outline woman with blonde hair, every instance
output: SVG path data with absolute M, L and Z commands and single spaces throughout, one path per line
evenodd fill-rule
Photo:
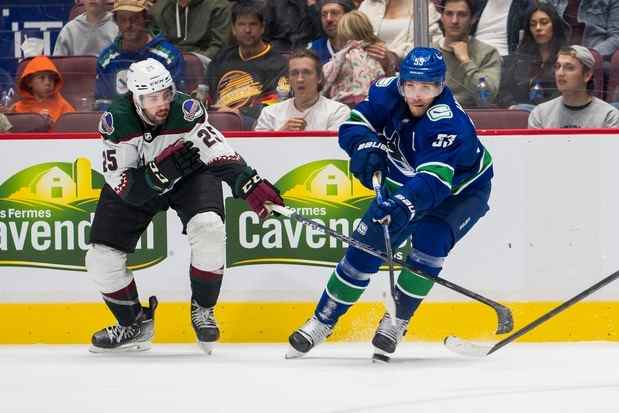
M 364 13 L 355 10 L 343 15 L 338 24 L 337 34 L 339 43 L 344 45 L 323 68 L 325 78 L 324 95 L 337 101 L 353 106 L 360 102 L 367 96 L 370 85 L 377 79 L 386 75 L 380 62 L 368 54 L 367 48 L 375 44 L 382 44 L 381 40 L 374 34 L 372 26 L 368 18 Z

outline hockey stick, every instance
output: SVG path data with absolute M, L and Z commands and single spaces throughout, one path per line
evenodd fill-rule
M 286 207 L 270 203 L 267 207 L 280 214 L 310 227 L 321 230 L 326 234 L 349 244 L 369 254 L 380 258 L 386 261 L 388 257 L 383 251 L 377 250 L 366 244 L 337 232 L 327 226 L 305 217 Z M 493 308 L 497 314 L 498 320 L 497 334 L 504 334 L 510 332 L 513 328 L 513 320 L 511 310 L 505 306 L 472 291 L 439 277 L 434 277 L 430 280 L 443 286 L 489 306 Z M 412 271 L 414 271 L 405 261 L 392 257 L 393 262 Z
M 522 336 L 563 311 L 610 283 L 619 278 L 619 271 L 615 272 L 568 300 L 526 325 L 502 340 L 493 345 L 485 345 L 472 343 L 454 336 L 449 336 L 444 339 L 444 343 L 447 348 L 459 354 L 474 357 L 483 357 L 491 354 Z
M 389 273 L 389 294 L 383 290 L 382 294 L 386 309 L 390 316 L 390 320 L 395 327 L 396 323 L 396 303 L 395 280 L 392 249 L 390 240 L 389 227 L 391 216 L 386 216 L 379 222 L 383 229 L 385 245 L 385 251 L 388 258 L 386 262 L 387 262 Z M 376 195 L 377 202 L 382 205 L 383 199 L 381 191 L 381 187 L 382 175 L 380 171 L 376 171 L 373 175 L 372 180 L 373 187 Z

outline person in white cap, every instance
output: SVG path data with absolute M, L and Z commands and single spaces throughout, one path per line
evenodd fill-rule
M 612 128 L 619 127 L 619 111 L 614 107 L 591 94 L 593 87 L 593 69 L 595 60 L 591 52 L 585 46 L 573 45 L 560 50 L 554 68 L 556 84 L 561 96 L 537 106 L 531 113 L 528 120 L 529 128 Z

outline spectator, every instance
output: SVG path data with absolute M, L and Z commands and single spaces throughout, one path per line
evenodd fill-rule
M 226 0 L 176 0 L 165 3 L 156 18 L 159 28 L 166 37 L 182 51 L 193 53 L 201 60 L 206 70 L 207 66 L 220 49 L 225 47 L 230 36 L 231 19 L 230 14 L 230 3 Z
M 447 67 L 447 84 L 460 103 L 465 107 L 485 106 L 494 102 L 499 88 L 501 73 L 501 56 L 495 48 L 470 36 L 472 26 L 476 22 L 474 0 L 446 0 L 441 12 L 440 25 L 444 38 L 438 45 L 444 56 Z M 485 83 L 485 90 L 480 90 L 481 83 Z
M 338 36 L 344 47 L 336 53 L 332 60 L 325 65 L 323 69 L 325 80 L 324 95 L 353 107 L 367 97 L 370 85 L 377 79 L 384 76 L 385 72 L 380 62 L 369 55 L 367 48 L 374 44 L 382 44 L 382 40 L 375 35 L 368 17 L 363 12 L 355 10 L 343 15 L 338 24 Z
M 289 88 L 286 77 L 287 63 L 285 58 L 269 43 L 262 40 L 265 28 L 264 10 L 260 2 L 249 0 L 237 0 L 232 7 L 232 33 L 237 45 L 222 49 L 210 64 L 208 76 L 210 99 L 215 104 L 211 108 L 218 111 L 229 111 L 242 115 L 245 127 L 251 130 L 264 105 L 278 102 L 278 87 L 281 94 L 288 96 Z
M 414 46 L 414 27 L 413 0 L 393 1 L 395 0 L 364 0 L 359 7 L 359 10 L 365 13 L 371 21 L 374 32 L 386 45 L 387 49 L 395 52 L 399 58 L 403 58 Z M 428 0 L 428 8 L 429 22 L 431 23 L 438 18 L 433 2 Z
M 310 130 L 338 130 L 341 123 L 348 119 L 351 110 L 345 105 L 325 97 L 320 94 L 324 80 L 322 72 L 322 66 L 317 55 L 308 49 L 298 49 L 292 53 L 288 63 L 288 76 L 292 92 L 294 97 L 284 101 L 267 107 L 263 109 L 257 122 L 255 130 L 287 130 L 291 131 Z
M 543 0 L 553 5 L 558 11 L 559 16 L 563 16 L 573 29 L 571 43 L 581 44 L 596 51 L 606 58 L 609 58 L 619 47 L 619 0 Z
M 553 67 L 559 50 L 567 45 L 569 27 L 562 21 L 555 8 L 549 4 L 542 3 L 530 10 L 526 18 L 528 26 L 521 43 L 515 53 L 505 58 L 500 97 L 500 102 L 506 106 L 516 104 L 536 105 L 559 96 L 556 88 Z
M 105 6 L 106 0 L 85 0 L 85 12 L 79 15 L 65 25 L 60 32 L 55 45 L 53 53 L 54 56 L 89 55 L 98 55 L 105 48 L 111 45 L 118 33 L 118 26 L 114 21 L 113 14 L 107 11 Z
M 160 34 L 156 36 L 150 34 L 146 28 L 150 19 L 146 6 L 150 3 L 145 0 L 115 0 L 113 9 L 114 19 L 118 26 L 120 34 L 110 46 L 102 51 L 97 60 L 97 75 L 95 97 L 98 101 L 97 110 L 103 110 L 109 105 L 110 100 L 119 95 L 123 95 L 128 91 L 126 82 L 128 69 L 131 63 L 151 57 L 161 62 L 171 73 L 180 90 L 184 90 L 184 62 L 181 52 Z
M 265 33 L 264 38 L 270 42 L 278 49 L 284 51 L 289 51 L 297 48 L 304 47 L 310 42 L 320 36 L 321 32 L 321 21 L 318 8 L 317 0 L 266 0 L 265 21 Z
M 561 96 L 537 106 L 531 113 L 529 117 L 529 128 L 619 128 L 619 111 L 607 103 L 591 95 L 593 87 L 593 69 L 595 62 L 593 55 L 585 46 L 573 45 L 560 50 L 554 68 L 556 83 Z
M 18 88 L 21 98 L 13 105 L 12 112 L 30 112 L 39 113 L 50 118 L 50 123 L 55 122 L 63 113 L 76 111 L 71 104 L 67 102 L 61 94 L 61 90 L 63 86 L 63 79 L 53 62 L 47 56 L 36 56 L 25 67 L 17 83 Z
M 480 0 L 477 14 L 478 18 L 477 25 L 473 27 L 472 32 L 477 39 L 497 49 L 501 56 L 505 56 L 515 51 L 520 40 L 521 34 L 526 28 L 526 15 L 536 0 Z
M 324 35 L 313 41 L 309 44 L 308 48 L 315 52 L 323 65 L 327 63 L 337 51 L 341 49 L 337 36 L 337 26 L 340 19 L 344 14 L 350 12 L 353 8 L 352 0 L 323 0 L 320 4 L 320 13 L 321 23 Z
M 12 125 L 4 113 L 0 113 L 0 132 L 4 133 L 5 132 L 10 132 L 10 131 L 13 127 Z

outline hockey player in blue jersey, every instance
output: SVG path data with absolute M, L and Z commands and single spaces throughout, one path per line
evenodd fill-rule
M 386 192 L 383 203 L 373 201 L 352 237 L 384 251 L 384 234 L 380 223 L 386 216 L 390 216 L 389 233 L 394 248 L 411 237 L 412 249 L 405 260 L 414 271 L 402 270 L 395 282 L 396 322 L 386 312 L 379 324 L 372 341 L 375 351 L 374 359 L 387 361 L 406 332 L 411 317 L 433 286 L 432 278 L 438 276 L 450 251 L 487 211 L 493 173 L 491 156 L 478 139 L 473 123 L 445 85 L 446 67 L 441 52 L 432 48 L 415 48 L 402 60 L 399 76 L 380 79 L 370 88 L 369 96 L 352 111 L 350 119 L 339 128 L 339 145 L 350 155 L 350 171 L 367 187 L 372 189 L 372 176 L 377 170 L 385 177 L 383 188 Z M 290 347 L 287 358 L 301 357 L 329 336 L 338 320 L 360 297 L 381 264 L 382 260 L 350 246 L 329 279 L 312 317 L 289 337 Z

